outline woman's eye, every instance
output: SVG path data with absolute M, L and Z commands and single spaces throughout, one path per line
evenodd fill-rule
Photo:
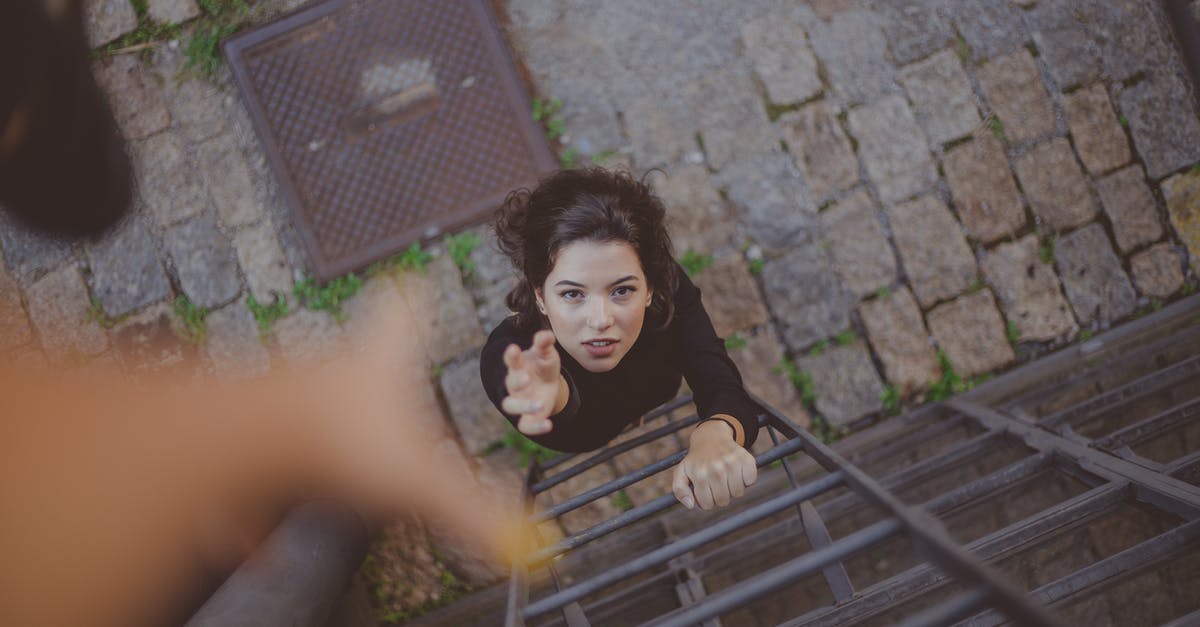
M 617 297 L 622 297 L 627 296 L 633 294 L 636 290 L 633 286 L 621 286 L 613 290 L 613 295 Z
M 578 290 L 566 290 L 559 295 L 566 300 L 576 300 L 582 297 L 582 292 Z

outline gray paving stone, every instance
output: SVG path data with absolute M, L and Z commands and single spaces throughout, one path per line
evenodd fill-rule
M 107 348 L 108 344 L 104 330 L 89 318 L 90 300 L 80 271 L 72 264 L 67 264 L 46 274 L 26 288 L 25 294 L 29 317 L 36 328 L 43 348 L 51 362 L 58 364 L 78 363 L 82 359 L 100 354 Z
M 82 0 L 82 12 L 85 30 L 89 47 L 97 47 L 108 43 L 137 27 L 137 17 L 130 0 Z
M 1069 143 L 1065 138 L 1055 138 L 1047 142 L 1037 145 L 1015 161 L 1015 168 L 1023 189 L 1033 211 L 1049 228 L 1056 230 L 1064 230 L 1086 223 L 1094 218 L 1097 208 Z
M 978 78 L 986 99 L 1003 125 L 1005 136 L 1010 143 L 1024 143 L 1052 133 L 1055 129 L 1055 119 L 1052 103 L 1040 76 L 1035 60 L 1027 50 L 1022 49 L 1014 53 L 994 59 L 979 69 Z
M 715 72 L 690 86 L 688 92 L 694 123 L 703 139 L 706 161 L 711 168 L 719 170 L 739 159 L 776 153 L 779 149 L 779 138 L 767 117 L 766 111 L 749 72 L 730 69 Z
M 744 259 L 739 254 L 716 258 L 713 264 L 691 278 L 702 292 L 704 306 L 710 317 L 718 336 L 726 338 L 737 331 L 769 322 L 769 315 L 755 282 Z
M 746 389 L 800 425 L 808 425 L 811 421 L 795 387 L 785 373 L 779 371 L 778 366 L 784 358 L 782 349 L 783 343 L 770 325 L 765 325 L 740 334 L 745 340 L 745 346 L 728 348 L 728 353 L 735 363 L 742 377 Z M 770 439 L 764 432 L 760 437 Z
M 207 353 L 212 364 L 214 373 L 221 379 L 232 380 L 254 378 L 266 375 L 270 369 L 270 355 L 259 339 L 257 324 L 252 314 L 246 306 L 245 299 L 241 298 L 209 313 L 206 318 L 207 332 Z
M 440 379 L 441 390 L 449 408 L 450 415 L 468 453 L 472 455 L 479 455 L 492 444 L 500 440 L 511 427 L 505 418 L 492 404 L 485 392 L 480 379 L 480 368 L 478 356 L 473 357 L 447 365 Z
M 874 4 L 874 9 L 883 16 L 883 27 L 893 60 L 900 64 L 906 64 L 929 55 L 938 50 L 951 45 L 955 38 L 955 32 L 946 12 L 947 0 L 877 0 Z
M 1064 97 L 1064 106 L 1076 149 L 1084 165 L 1091 174 L 1098 175 L 1126 164 L 1131 158 L 1129 146 L 1124 132 L 1113 110 L 1103 83 L 1096 83 Z
M 866 296 L 896 280 L 897 272 L 895 257 L 879 219 L 877 207 L 865 191 L 859 190 L 821 213 L 822 238 L 830 243 L 829 248 L 837 272 L 841 277 L 846 288 L 858 297 Z
M 1194 272 L 1200 273 L 1200 172 L 1194 171 L 1178 174 L 1167 179 L 1161 185 L 1162 193 L 1166 202 L 1170 219 L 1180 239 L 1187 248 L 1190 265 Z
M 1020 331 L 1022 340 L 1045 341 L 1057 339 L 1075 328 L 1075 321 L 1061 292 L 1059 281 L 1052 267 L 1039 260 L 1037 235 L 1030 234 L 1014 242 L 1001 244 L 986 253 L 982 263 L 984 274 L 994 289 L 1008 320 L 1013 322 Z
M 1200 122 L 1188 87 L 1180 76 L 1156 71 L 1142 81 L 1120 93 L 1117 98 L 1120 109 L 1127 117 L 1136 150 L 1141 156 L 1151 179 L 1158 179 L 1174 171 L 1200 161 Z
M 20 278 L 52 269 L 67 259 L 71 251 L 70 245 L 65 241 L 45 235 L 29 228 L 13 219 L 5 208 L 0 207 L 0 243 L 8 270 L 15 276 Z
M 925 138 L 903 96 L 894 94 L 871 104 L 849 111 L 850 134 L 858 140 L 858 151 L 867 175 L 875 185 L 882 201 L 888 203 L 907 198 L 928 188 L 936 181 L 937 175 Z
M 147 0 L 147 14 L 152 20 L 162 23 L 180 23 L 199 16 L 201 11 L 195 0 Z
M 231 108 L 225 106 L 225 95 L 217 84 L 206 78 L 192 76 L 184 72 L 185 60 L 182 51 L 168 46 L 159 46 L 153 50 L 151 66 L 157 75 L 159 84 L 169 86 L 164 91 L 165 100 L 174 122 L 176 131 L 184 138 L 192 142 L 199 142 L 215 136 L 226 130 Z M 234 106 L 241 106 L 236 101 Z
M 1012 234 L 1025 225 L 1026 217 L 1021 198 L 1005 155 L 1003 145 L 989 133 L 980 133 L 971 141 L 947 152 L 943 160 L 945 176 L 958 214 L 970 237 L 987 244 Z
M 764 84 L 770 101 L 774 103 L 790 103 L 806 101 L 822 91 L 822 83 L 818 72 L 816 59 L 808 44 L 801 25 L 793 22 L 785 16 L 768 14 L 742 26 L 741 36 L 755 71 Z
M 1060 89 L 1070 88 L 1098 78 L 1101 70 L 1100 47 L 1090 28 L 1086 12 L 1080 8 L 1094 2 L 1090 0 L 1081 3 L 1077 0 L 1040 0 L 1024 12 L 1026 25 L 1031 32 L 1033 41 L 1044 62 L 1048 75 Z
M 264 211 L 258 202 L 256 189 L 250 178 L 250 170 L 246 159 L 230 135 L 223 134 L 198 146 L 199 158 L 208 190 L 222 223 L 230 227 L 244 226 L 262 219 Z
M 419 327 L 418 331 L 430 359 L 437 365 L 481 348 L 486 338 L 479 325 L 472 299 L 463 286 L 460 273 L 448 255 L 442 255 L 430 261 L 427 272 L 404 272 L 398 279 L 400 290 L 412 310 Z
M 902 264 L 917 299 L 923 307 L 929 307 L 939 301 L 955 296 L 969 287 L 977 276 L 976 262 L 958 223 L 945 205 L 933 195 L 927 195 L 909 202 L 896 205 L 889 210 L 890 222 L 894 240 Z
M 706 168 L 701 165 L 685 164 L 672 169 L 667 176 L 653 177 L 654 192 L 662 199 L 667 210 L 668 226 L 675 249 L 680 253 L 690 250 L 700 253 L 712 253 L 730 245 L 733 240 L 734 219 L 728 208 L 717 192 Z
M 941 370 L 918 306 L 910 291 L 902 286 L 890 294 L 862 303 L 858 310 L 869 341 L 884 368 L 884 372 L 888 381 L 896 386 L 902 396 L 924 388 L 941 376 Z
M 132 374 L 165 372 L 179 374 L 193 372 L 197 365 L 196 345 L 182 337 L 177 328 L 179 324 L 170 304 L 161 302 L 120 321 L 112 331 L 112 340 L 115 352 L 126 371 Z
M 169 129 L 145 140 L 129 143 L 140 197 L 159 225 L 166 226 L 194 216 L 205 208 L 210 202 L 203 180 L 202 174 L 180 137 Z
M 1112 224 L 1116 242 L 1121 252 L 1127 252 L 1141 245 L 1158 240 L 1162 234 L 1162 228 L 1157 215 L 1157 204 L 1147 184 L 1141 166 L 1134 164 L 1096 181 L 1096 188 L 1103 207 Z
M 1132 279 L 1138 290 L 1144 295 L 1159 298 L 1167 298 L 1179 290 L 1183 283 L 1182 261 L 1179 254 L 1167 243 L 1159 243 L 1140 253 L 1133 255 L 1130 260 Z
M 782 333 L 784 341 L 794 350 L 803 349 L 817 341 L 831 336 L 850 326 L 849 312 L 856 299 L 842 284 L 832 267 L 832 263 L 825 252 L 816 243 L 797 246 L 780 258 L 766 263 L 762 272 L 762 278 L 767 304 Z
M 675 98 L 659 94 L 647 94 L 644 98 L 638 99 L 623 107 L 623 119 L 629 133 L 633 156 L 639 167 L 644 169 L 678 162 L 688 152 L 697 149 L 696 137 L 697 131 L 692 123 L 688 110 Z
M 934 54 L 928 58 L 902 68 L 899 73 L 899 78 L 914 105 L 918 121 L 933 144 L 939 145 L 970 134 L 981 122 L 969 80 L 955 52 L 948 49 Z
M 274 323 L 273 334 L 284 360 L 295 363 L 304 362 L 323 362 L 336 358 L 347 345 L 347 339 L 343 330 L 331 314 L 324 311 L 314 311 L 303 308 L 296 304 L 291 304 L 290 314 Z
M 1058 239 L 1055 246 L 1055 262 L 1067 297 L 1073 306 L 1077 318 L 1082 325 L 1097 322 L 1103 327 L 1127 316 L 1135 309 L 1137 296 L 1129 279 L 1122 268 L 1120 259 L 1116 255 L 1102 226 L 1094 222 Z
M 172 262 L 181 287 L 192 303 L 202 308 L 214 308 L 226 304 L 237 296 L 241 289 L 236 258 L 229 241 L 219 229 L 214 219 L 207 215 L 201 215 L 168 230 L 163 238 L 163 245 Z
M 1019 9 L 1009 2 L 997 2 L 993 0 L 959 0 L 946 3 L 947 10 L 957 29 L 971 49 L 975 60 L 990 59 L 1016 50 L 1029 39 Z
M 251 293 L 259 303 L 272 302 L 274 291 L 287 296 L 294 284 L 293 271 L 284 254 L 270 221 L 265 220 L 259 224 L 250 226 L 235 233 L 233 240 L 234 247 Z
M 814 14 L 821 19 L 826 20 L 831 19 L 835 14 L 851 11 L 860 11 L 866 8 L 866 0 L 808 0 L 807 4 L 810 5 Z
M 90 243 L 85 247 L 91 272 L 91 284 L 92 292 L 108 316 L 118 317 L 155 302 L 166 299 L 170 294 L 171 288 L 154 244 L 141 215 L 136 214 L 129 217 L 99 240 Z
M 815 209 L 802 182 L 795 173 L 789 158 L 781 152 L 739 160 L 717 174 L 714 181 L 717 186 L 724 189 L 727 197 L 739 211 L 740 222 L 748 236 L 770 253 L 781 252 L 812 240 L 816 227 Z
M 1102 61 L 1107 75 L 1114 80 L 1125 80 L 1140 72 L 1147 72 L 1167 65 L 1174 57 L 1170 34 L 1161 16 L 1161 10 L 1152 3 L 1136 0 L 1094 0 L 1084 4 L 1086 15 L 1095 37 L 1100 44 Z
M 956 373 L 963 377 L 970 377 L 992 371 L 1010 364 L 1016 358 L 1006 336 L 1006 327 L 997 309 L 991 292 L 985 289 L 973 294 L 965 295 L 931 310 L 927 317 L 931 332 L 953 367 Z
M 124 138 L 129 139 L 142 139 L 166 128 L 171 122 L 160 88 L 148 74 L 145 66 L 136 55 L 123 54 L 104 58 L 93 63 L 93 72 L 99 85 L 107 94 L 107 100 Z
M 824 101 L 818 101 L 783 116 L 778 121 L 784 138 L 797 166 L 808 185 L 815 199 L 822 200 L 837 192 L 852 186 L 860 180 L 859 163 L 848 138 L 837 116 Z
M 2 262 L 0 262 L 0 351 L 7 351 L 15 347 L 27 344 L 33 339 L 32 329 L 27 315 L 22 304 L 20 288 L 7 271 Z
M 871 102 L 886 93 L 895 89 L 893 70 L 887 58 L 887 42 L 876 16 L 864 11 L 849 11 L 833 14 L 828 24 L 818 23 L 808 32 L 812 48 L 821 62 L 826 77 L 837 97 L 847 104 L 861 104 Z
M 511 314 L 506 303 L 507 294 L 517 285 L 517 275 L 508 259 L 498 249 L 494 233 L 489 227 L 479 227 L 475 231 L 480 237 L 481 243 L 471 254 L 471 259 L 479 269 L 463 283 L 470 291 L 476 306 L 477 317 L 485 333 L 489 333 L 506 317 Z M 672 229 L 673 239 L 677 231 Z
M 803 357 L 797 361 L 798 369 L 811 374 L 816 394 L 815 405 L 817 412 L 833 425 L 846 425 L 882 408 L 883 385 L 871 361 L 865 342 L 858 340 L 847 346 L 836 346 L 828 349 L 819 355 Z

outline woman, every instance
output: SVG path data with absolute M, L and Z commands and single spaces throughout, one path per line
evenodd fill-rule
M 673 493 L 685 507 L 706 509 L 727 504 L 757 479 L 754 457 L 746 450 L 756 438 L 759 408 L 746 394 L 738 372 L 715 333 L 696 288 L 674 260 L 662 202 L 630 175 L 595 168 L 560 171 L 542 180 L 534 191 L 514 191 L 497 212 L 496 229 L 500 247 L 523 277 L 506 301 L 514 313 L 492 331 L 481 355 L 481 378 L 491 400 L 526 437 L 555 450 L 577 452 L 600 448 L 647 411 L 673 398 L 686 377 L 702 420 L 689 435 L 689 453 L 674 471 Z

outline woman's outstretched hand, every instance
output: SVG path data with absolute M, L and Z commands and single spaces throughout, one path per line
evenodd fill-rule
M 719 420 L 711 420 L 702 423 L 691 433 L 688 454 L 675 468 L 672 492 L 684 506 L 691 510 L 698 504 L 703 510 L 726 506 L 734 498 L 742 496 L 746 487 L 752 485 L 757 480 L 757 466 L 753 456 L 734 440 L 732 428 Z
M 505 380 L 508 396 L 502 400 L 501 407 L 507 414 L 519 415 L 518 430 L 525 435 L 540 435 L 550 432 L 553 427 L 549 417 L 565 406 L 568 390 L 560 371 L 560 358 L 554 346 L 556 337 L 551 330 L 542 330 L 535 334 L 530 349 L 523 351 L 515 344 L 509 345 L 503 354 L 503 359 L 508 371 Z

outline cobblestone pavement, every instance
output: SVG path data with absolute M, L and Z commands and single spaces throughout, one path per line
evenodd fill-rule
M 853 425 L 942 391 L 1082 339 L 1195 290 L 1200 269 L 1200 116 L 1168 29 L 1153 0 L 811 0 L 804 2 L 693 0 L 656 1 L 508 0 L 507 30 L 541 97 L 561 100 L 566 143 L 581 159 L 661 171 L 650 178 L 669 206 L 678 251 L 713 260 L 694 277 L 750 388 L 802 420 L 811 414 L 836 427 Z M 303 292 L 306 261 L 227 69 L 207 80 L 183 69 L 185 42 L 178 38 L 132 53 L 99 55 L 93 66 L 126 137 L 136 170 L 137 208 L 120 226 L 95 241 L 64 244 L 27 232 L 0 215 L 0 348 L 6 359 L 71 367 L 162 369 L 198 367 L 196 376 L 249 377 L 341 344 L 370 294 L 397 290 L 416 311 L 435 313 L 419 332 L 431 358 L 431 391 L 445 400 L 439 447 L 457 456 L 500 495 L 519 477 L 517 455 L 487 452 L 506 433 L 476 379 L 478 354 L 487 330 L 506 314 L 502 299 L 513 281 L 484 226 L 470 231 L 484 242 L 457 264 L 439 243 L 425 269 L 376 273 L 337 311 L 298 307 L 296 286 Z M 141 18 L 127 0 L 85 0 L 91 45 L 102 47 L 149 20 L 184 23 L 184 38 L 203 16 L 195 0 L 149 0 Z M 457 565 L 475 583 L 495 578 L 500 571 L 462 556 Z M 290 311 L 276 320 L 261 306 L 287 296 Z M 263 1 L 258 19 L 301 3 Z M 615 504 L 604 502 L 579 516 L 606 515 Z M 606 473 L 648 461 L 623 458 Z M 631 491 L 634 504 L 655 496 Z

